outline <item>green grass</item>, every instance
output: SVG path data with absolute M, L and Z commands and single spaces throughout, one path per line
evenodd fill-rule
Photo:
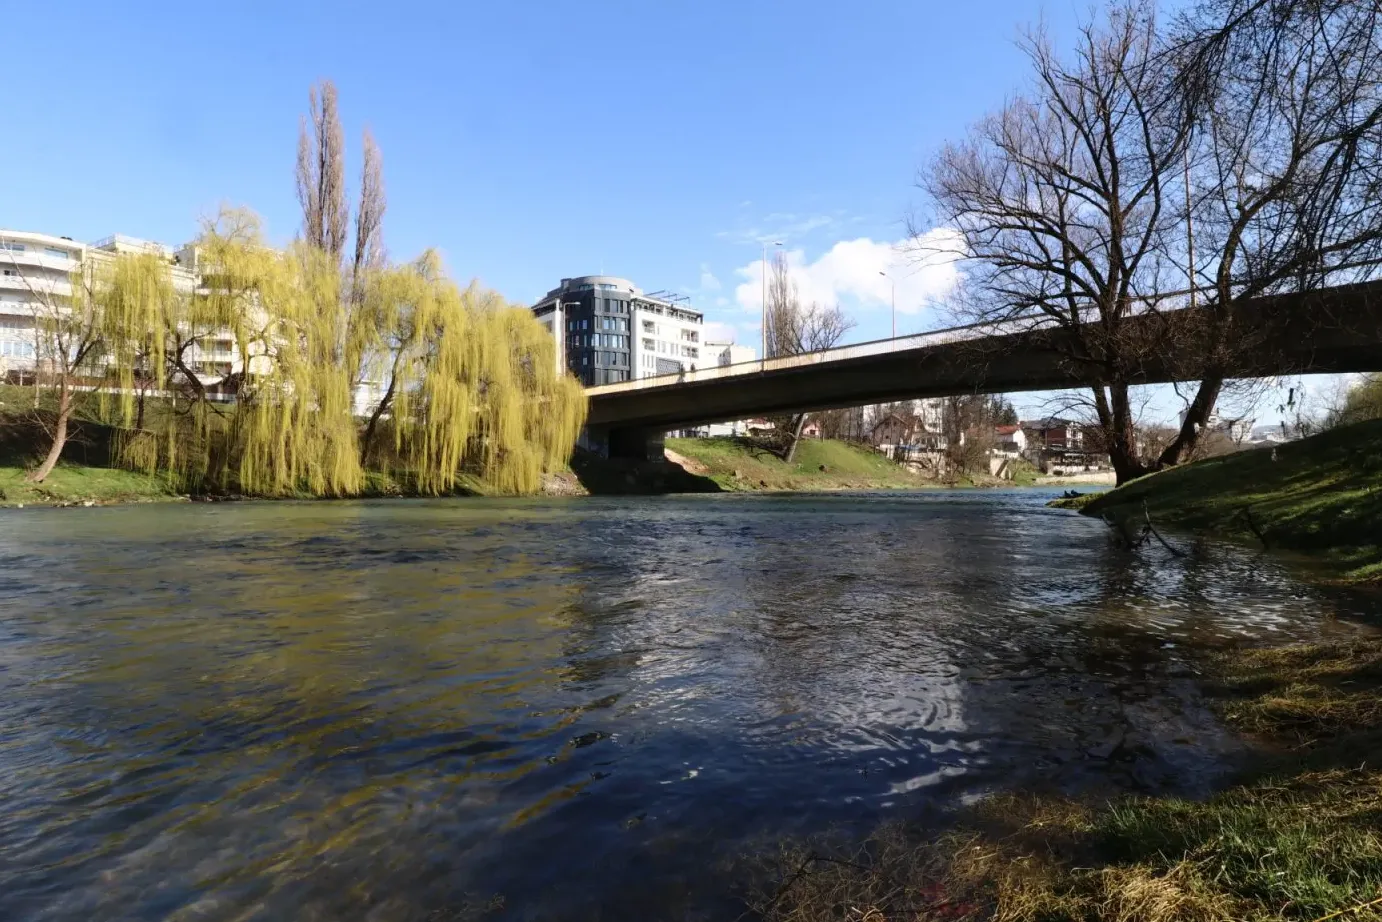
M 1298 552 L 1317 558 L 1338 578 L 1349 581 L 1382 580 L 1382 420 L 1335 428 L 1316 436 L 1270 448 L 1260 448 L 1211 459 L 1150 475 L 1107 493 L 1083 508 L 1084 514 L 1142 520 L 1144 502 L 1154 524 L 1260 544 L 1259 533 L 1270 549 Z
M 701 468 L 692 472 L 703 474 L 727 491 L 809 491 L 839 489 L 914 489 L 935 484 L 876 453 L 841 441 L 804 438 L 800 443 L 793 464 L 788 464 L 771 451 L 746 439 L 726 438 L 700 439 L 668 439 L 665 444 L 668 449 L 689 459 Z
M 25 483 L 26 469 L 17 467 L 0 467 L 0 505 L 34 505 L 94 502 L 99 504 L 124 502 L 155 501 L 175 499 L 177 495 L 162 478 L 124 470 L 63 464 L 58 465 L 42 484 Z

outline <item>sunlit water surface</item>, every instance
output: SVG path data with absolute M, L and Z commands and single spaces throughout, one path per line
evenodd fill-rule
M 1101 523 L 1043 507 L 1050 493 L 1013 491 L 875 495 L 215 505 L 0 512 L 0 918 L 15 920 L 400 920 L 469 917 L 493 908 L 495 918 L 720 918 L 735 906 L 725 861 L 775 838 L 934 812 L 1005 786 L 1202 793 L 1241 751 L 1203 707 L 1192 655 L 1213 645 L 1347 636 L 1376 604 L 1307 587 L 1246 549 L 1208 548 L 1182 560 L 1154 548 L 1134 557 L 1112 547 Z

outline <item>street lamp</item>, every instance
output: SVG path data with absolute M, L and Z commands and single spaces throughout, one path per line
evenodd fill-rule
M 895 295 L 895 280 L 885 271 L 880 270 L 879 274 L 889 280 L 891 288 L 891 302 L 892 324 L 892 338 L 896 339 L 896 318 Z
M 760 364 L 766 360 L 766 286 L 768 269 L 767 260 L 767 240 L 761 241 L 762 249 L 761 313 L 760 334 Z M 776 247 L 784 246 L 780 241 L 774 241 L 772 245 Z

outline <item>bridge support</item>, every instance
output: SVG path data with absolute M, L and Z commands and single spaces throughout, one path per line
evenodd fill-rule
M 660 462 L 665 460 L 664 447 L 665 433 L 660 430 L 634 427 L 597 426 L 586 426 L 578 440 L 578 445 L 605 458 Z

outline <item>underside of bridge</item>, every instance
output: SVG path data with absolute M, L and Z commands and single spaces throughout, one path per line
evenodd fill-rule
M 822 353 L 745 369 L 701 380 L 650 381 L 592 389 L 585 446 L 614 457 L 660 459 L 664 432 L 708 423 L 930 397 L 1067 389 L 1107 383 L 1098 363 L 1082 358 L 1080 344 L 1071 332 L 1055 328 L 938 343 L 851 358 Z M 1241 306 L 1233 332 L 1234 348 L 1214 353 L 1225 377 L 1239 378 L 1322 373 L 1382 371 L 1382 281 L 1272 297 Z M 1131 384 L 1151 384 L 1200 379 L 1209 365 L 1211 336 L 1204 315 L 1184 310 L 1129 318 L 1117 329 L 1120 342 L 1138 342 L 1126 374 Z

